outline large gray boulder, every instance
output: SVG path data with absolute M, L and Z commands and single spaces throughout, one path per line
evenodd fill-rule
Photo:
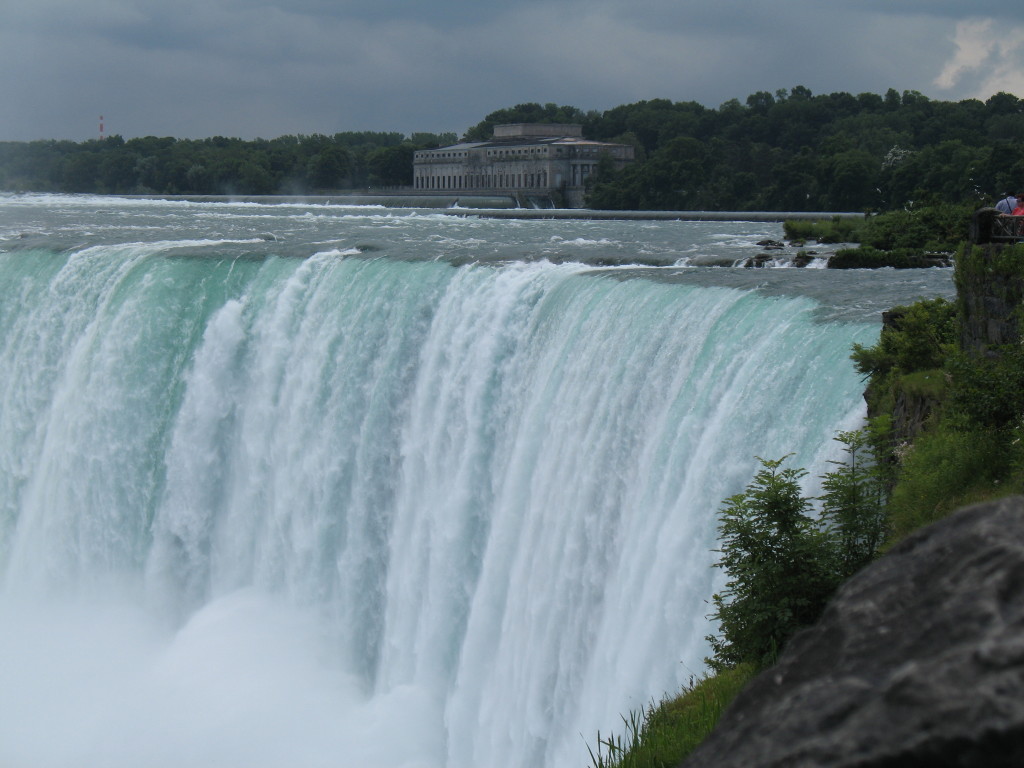
M 843 586 L 817 625 L 793 637 L 776 666 L 759 675 L 730 706 L 709 739 L 683 765 L 746 768 L 830 766 L 848 768 L 916 768 L 1024 766 L 1024 497 L 1012 497 L 963 509 L 946 519 L 912 535 Z

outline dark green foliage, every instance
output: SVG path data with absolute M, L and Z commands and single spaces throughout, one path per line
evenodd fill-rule
M 714 656 L 706 661 L 716 672 L 744 663 L 760 668 L 773 662 L 778 653 L 796 631 L 815 622 L 839 584 L 874 558 L 889 532 L 886 505 L 893 480 L 893 467 L 881 459 L 891 452 L 888 422 L 880 420 L 863 430 L 841 433 L 835 438 L 845 446 L 846 460 L 834 462 L 835 469 L 823 476 L 822 516 L 817 521 L 810 516 L 811 502 L 800 494 L 799 480 L 807 474 L 804 470 L 780 468 L 785 458 L 773 461 L 758 458 L 762 466 L 744 492 L 726 499 L 719 513 L 720 557 L 718 564 L 730 577 L 724 590 L 712 597 L 716 609 L 711 618 L 719 623 L 720 636 L 708 636 Z
M 954 347 L 957 332 L 955 304 L 940 297 L 919 301 L 909 306 L 892 308 L 888 313 L 888 321 L 882 328 L 878 342 L 870 347 L 855 343 L 851 356 L 859 373 L 869 376 L 883 376 L 893 370 L 905 373 L 942 367 Z
M 879 267 L 914 268 L 948 265 L 933 254 L 950 254 L 959 247 L 968 232 L 971 216 L 977 205 L 973 203 L 952 204 L 938 202 L 928 205 L 920 205 L 911 210 L 895 210 L 858 218 L 838 218 L 811 221 L 789 220 L 783 223 L 786 237 L 792 240 L 816 240 L 823 243 L 861 243 L 860 247 L 840 250 L 829 259 L 829 268 L 875 268 Z
M 815 240 L 825 243 L 849 242 L 861 243 L 860 247 L 840 250 L 829 259 L 828 268 L 845 269 L 890 267 L 897 268 L 917 268 L 949 265 L 950 257 L 945 255 L 957 250 L 967 234 L 971 217 L 976 205 L 967 203 L 955 205 L 941 202 L 908 210 L 889 211 L 860 218 L 838 218 L 811 221 L 789 220 L 783 223 L 787 238 L 800 241 Z
M 1024 243 L 997 247 L 980 246 L 976 245 L 962 248 L 957 255 L 957 269 L 954 276 L 958 293 L 961 300 L 965 299 L 978 280 L 994 277 L 1000 282 L 1010 285 L 1021 280 L 1024 275 Z
M 802 470 L 781 467 L 784 460 L 759 459 L 762 467 L 743 493 L 725 499 L 725 506 L 720 512 L 720 558 L 717 566 L 725 570 L 729 578 L 724 590 L 712 597 L 716 609 L 711 618 L 719 623 L 721 635 L 708 637 L 715 656 L 707 662 L 716 671 L 742 663 L 751 663 L 758 667 L 770 664 L 785 643 L 797 630 L 815 622 L 836 584 L 825 537 L 808 513 L 811 508 L 809 500 L 801 496 L 799 481 L 806 473 Z
M 836 468 L 824 476 L 821 516 L 828 536 L 837 578 L 845 579 L 871 561 L 887 538 L 889 529 L 886 511 L 886 503 L 895 478 L 893 464 L 881 459 L 892 451 L 888 420 L 876 420 L 864 430 L 841 432 L 835 439 L 845 446 L 846 460 L 832 462 Z
M 992 247 L 963 247 L 958 253 L 956 263 L 957 302 L 936 298 L 891 310 L 875 346 L 855 345 L 852 356 L 859 372 L 870 377 L 867 394 L 871 411 L 892 414 L 913 404 L 927 403 L 932 414 L 921 424 L 904 424 L 905 432 L 891 451 L 894 486 L 887 507 L 894 541 L 923 525 L 936 521 L 963 504 L 1024 490 L 1024 353 L 1020 343 L 988 343 L 994 321 L 1007 326 L 1000 333 L 1018 337 L 1024 274 L 1024 247 Z M 959 348 L 962 325 L 970 318 L 983 338 L 971 341 L 967 350 Z
M 851 243 L 860 241 L 860 233 L 863 223 L 862 219 L 836 218 L 824 220 L 786 220 L 783 225 L 785 237 L 790 240 L 812 240 L 822 243 Z
M 890 228 L 879 240 L 856 240 L 879 248 L 918 247 L 928 250 L 951 250 L 967 230 L 954 227 L 953 237 L 916 216 L 921 204 L 964 204 L 973 209 L 1009 190 L 1024 169 L 1024 141 L 1018 138 L 1024 127 L 1024 114 L 1005 111 L 1002 100 L 950 102 L 933 101 L 916 92 L 852 95 L 845 93 L 815 94 L 800 85 L 790 91 L 758 92 L 742 103 L 734 98 L 713 111 L 691 103 L 652 100 L 611 109 L 592 125 L 593 137 L 606 140 L 630 130 L 645 148 L 647 159 L 594 186 L 588 200 L 594 208 L 658 208 L 662 209 L 902 211 L 908 220 Z M 690 151 L 682 163 L 677 149 L 667 149 L 677 139 L 695 140 L 704 151 Z
M 973 357 L 961 353 L 951 356 L 947 364 L 951 382 L 949 398 L 949 417 L 964 425 L 1002 431 L 1019 429 L 1024 423 L 1024 349 L 1018 344 L 990 348 L 985 356 Z
M 397 146 L 378 148 L 370 152 L 365 160 L 370 172 L 369 181 L 373 186 L 392 187 L 412 184 L 413 178 L 413 156 L 417 147 L 410 142 L 404 142 Z
M 882 250 L 907 249 L 911 248 L 932 251 L 953 252 L 966 237 L 972 213 L 978 206 L 976 202 L 953 204 L 939 202 L 917 206 L 910 210 L 894 210 L 867 217 L 859 234 L 858 242 Z
M 285 136 L 272 140 L 248 140 L 220 137 L 198 140 L 180 140 L 169 137 L 145 137 L 124 141 L 119 135 L 80 144 L 51 142 L 0 143 L 0 188 L 21 191 L 60 191 L 117 194 L 155 193 L 164 194 L 222 194 L 317 193 L 375 185 L 389 187 L 412 183 L 412 155 L 416 148 L 435 147 L 455 140 L 454 134 L 417 133 L 412 141 L 397 133 L 351 132 L 333 135 Z
M 336 189 L 342 187 L 345 180 L 352 174 L 352 162 L 347 150 L 337 145 L 332 145 L 325 148 L 310 157 L 306 165 L 306 175 L 312 187 L 316 189 Z
M 880 268 L 889 267 L 898 269 L 921 268 L 937 266 L 935 259 L 926 256 L 919 248 L 899 248 L 891 250 L 880 250 L 870 246 L 862 246 L 857 248 L 841 249 L 829 258 L 827 266 L 831 269 L 847 269 Z
M 897 541 L 918 528 L 939 520 L 963 505 L 1010 493 L 1021 492 L 1020 446 L 1014 439 L 991 430 L 957 428 L 944 420 L 931 429 L 919 435 L 903 449 L 898 482 L 893 490 L 888 509 L 893 540 Z

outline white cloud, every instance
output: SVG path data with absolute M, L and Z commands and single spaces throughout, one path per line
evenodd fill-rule
M 1007 25 L 1005 21 L 986 18 L 973 18 L 957 22 L 953 41 L 957 49 L 933 83 L 944 90 L 952 90 L 967 80 L 969 96 L 985 100 L 995 93 L 1002 91 L 1019 95 L 1024 93 L 1024 25 Z
M 957 23 L 953 41 L 956 47 L 955 53 L 934 82 L 939 88 L 949 89 L 954 87 L 966 73 L 975 71 L 985 66 L 992 55 L 997 41 L 992 33 L 993 19 L 971 19 Z

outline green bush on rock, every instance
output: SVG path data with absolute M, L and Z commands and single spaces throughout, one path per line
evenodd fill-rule
M 706 660 L 711 669 L 719 672 L 742 663 L 760 668 L 773 663 L 779 651 L 797 630 L 815 622 L 839 584 L 874 558 L 889 532 L 884 510 L 891 485 L 891 469 L 876 458 L 884 453 L 888 437 L 885 427 L 876 425 L 860 430 L 840 433 L 835 439 L 845 446 L 846 459 L 833 462 L 835 470 L 824 474 L 821 519 L 811 517 L 811 499 L 802 496 L 799 482 L 806 474 L 805 470 L 780 467 L 787 457 L 777 460 L 758 459 L 762 467 L 744 491 L 725 500 L 720 516 L 720 558 L 717 564 L 730 577 L 724 589 L 711 598 L 716 609 L 711 618 L 719 623 L 720 635 L 707 637 L 715 656 Z
M 860 238 L 859 232 L 863 224 L 863 219 L 845 218 L 835 217 L 831 219 L 803 220 L 796 219 L 783 221 L 783 226 L 785 238 L 791 241 L 801 241 L 814 240 L 820 243 L 846 243 L 859 242 Z
M 874 559 L 889 533 L 886 505 L 894 478 L 893 464 L 877 459 L 886 454 L 891 438 L 888 419 L 878 419 L 861 430 L 840 433 L 835 439 L 845 445 L 846 461 L 831 461 L 836 468 L 824 476 L 821 517 L 826 530 L 828 550 L 826 555 L 832 559 L 831 567 L 838 584 Z
M 941 367 L 954 347 L 956 336 L 956 304 L 941 298 L 918 301 L 912 305 L 896 307 L 886 313 L 886 320 L 877 343 L 870 347 L 854 343 L 851 356 L 857 371 L 866 376 L 884 376 L 893 370 L 906 373 Z
M 780 467 L 785 459 L 769 460 L 759 458 L 762 468 L 743 492 L 728 498 L 719 514 L 720 558 L 718 564 L 730 577 L 724 589 L 712 597 L 716 612 L 710 617 L 719 623 L 721 635 L 707 637 L 715 656 L 706 661 L 716 672 L 741 663 L 751 663 L 759 668 L 770 664 L 787 639 L 798 629 L 815 621 L 833 586 L 823 535 L 810 515 L 811 502 L 800 494 L 799 480 L 807 473 L 803 470 Z

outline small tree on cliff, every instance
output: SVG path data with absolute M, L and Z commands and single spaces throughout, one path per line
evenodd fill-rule
M 811 500 L 801 496 L 799 482 L 807 473 L 802 469 L 780 468 L 787 457 L 772 461 L 757 457 L 762 467 L 744 491 L 725 500 L 720 514 L 720 559 L 715 565 L 724 569 L 730 578 L 723 590 L 712 598 L 716 610 L 710 617 L 719 623 L 720 635 L 707 637 L 715 654 L 706 662 L 717 672 L 744 662 L 767 667 L 796 631 L 815 622 L 839 584 L 874 558 L 887 533 L 885 506 L 891 481 L 891 468 L 877 459 L 886 436 L 884 424 L 857 431 L 839 433 L 836 439 L 846 446 L 847 460 L 834 462 L 837 468 L 823 476 L 822 518 L 810 517 Z
M 729 577 L 725 589 L 712 597 L 716 610 L 711 618 L 719 622 L 721 635 L 707 637 L 715 654 L 708 663 L 716 672 L 746 661 L 761 667 L 772 663 L 785 642 L 799 629 L 816 621 L 835 586 L 835 577 L 829 561 L 827 537 L 808 514 L 811 508 L 810 501 L 800 495 L 799 481 L 806 473 L 803 469 L 780 468 L 787 457 L 773 461 L 757 457 L 763 467 L 743 492 L 726 499 L 720 517 L 721 558 L 716 565 L 725 569 Z
M 889 532 L 886 506 L 895 477 L 895 466 L 881 458 L 889 450 L 887 444 L 890 440 L 888 419 L 876 419 L 864 429 L 839 433 L 835 439 L 845 446 L 846 460 L 830 462 L 837 468 L 823 476 L 822 517 L 829 543 L 829 550 L 838 582 L 851 576 L 874 558 Z

